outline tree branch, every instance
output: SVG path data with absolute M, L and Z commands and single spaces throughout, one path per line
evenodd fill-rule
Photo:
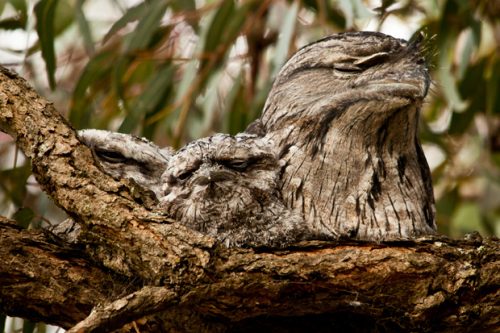
M 4 262 L 12 261 L 25 272 L 23 276 L 34 274 L 32 280 L 10 280 L 11 289 L 2 288 L 1 311 L 29 317 L 28 311 L 36 312 L 37 318 L 68 327 L 77 323 L 90 313 L 90 307 L 100 303 L 104 304 L 74 330 L 84 327 L 98 331 L 107 325 L 118 327 L 153 311 L 168 309 L 158 314 L 163 329 L 206 332 L 222 330 L 276 329 L 296 331 L 311 329 L 311 319 L 316 323 L 314 329 L 362 327 L 366 329 L 444 331 L 491 330 L 499 325 L 500 246 L 497 239 L 456 241 L 440 237 L 414 242 L 379 244 L 355 242 L 326 243 L 316 242 L 301 244 L 287 250 L 259 249 L 226 249 L 208 237 L 177 224 L 155 211 L 131 183 L 114 181 L 95 166 L 90 151 L 78 141 L 73 130 L 51 105 L 33 91 L 24 80 L 4 69 L 0 69 L 0 128 L 15 136 L 19 146 L 32 159 L 33 171 L 45 191 L 83 227 L 77 252 L 63 252 L 66 245 L 50 243 L 42 233 L 22 231 L 4 220 L 0 222 L 2 229 L 2 245 L 11 242 L 14 246 L 0 253 Z M 103 273 L 110 280 L 124 276 L 137 280 L 132 288 L 117 282 L 117 289 L 131 293 L 139 289 L 139 283 L 154 286 L 146 290 L 161 290 L 167 297 L 152 298 L 142 306 L 129 300 L 140 300 L 141 291 L 114 303 L 120 296 L 117 291 L 107 295 L 100 285 L 89 284 L 78 289 L 80 282 L 65 277 L 63 273 L 52 275 L 67 284 L 55 296 L 69 295 L 84 305 L 63 315 L 64 299 L 39 297 L 48 306 L 32 308 L 27 302 L 32 296 L 9 292 L 26 284 L 36 289 L 38 282 L 48 284 L 48 274 L 41 269 L 49 267 L 53 273 L 63 266 L 62 258 L 67 258 L 68 271 L 82 267 L 89 281 L 104 281 Z M 18 259 L 16 249 L 24 249 L 29 241 L 32 248 Z M 99 323 L 93 328 L 86 326 L 93 318 Z M 4 285 L 5 274 L 0 274 L 0 285 Z M 96 299 L 85 301 L 89 292 Z M 115 307 L 125 301 L 129 306 Z M 38 270 L 28 270 L 34 265 Z
M 54 109 L 53 105 L 41 97 L 21 78 L 4 68 L 0 68 L 0 129 L 15 137 L 18 145 L 32 161 L 33 173 L 44 191 L 77 222 L 82 224 L 82 240 L 91 251 L 93 258 L 107 267 L 130 277 L 138 277 L 147 281 L 156 281 L 164 279 L 182 281 L 190 281 L 198 279 L 203 273 L 203 268 L 207 263 L 214 244 L 213 240 L 200 234 L 196 234 L 179 225 L 172 226 L 172 221 L 149 209 L 143 205 L 142 191 L 124 180 L 120 183 L 101 171 L 95 164 L 90 150 L 77 139 L 75 132 L 61 115 Z M 182 266 L 186 264 L 193 266 L 188 269 Z M 149 262 L 146 267 L 142 262 Z
M 13 221 L 0 217 L 0 258 L 7 264 L 0 265 L 0 312 L 15 316 L 27 318 L 33 321 L 44 321 L 64 327 L 70 327 L 87 316 L 95 304 L 106 302 L 109 298 L 113 298 L 124 293 L 133 288 L 128 279 L 98 267 L 85 256 L 80 249 L 69 247 L 47 233 L 39 230 L 23 230 Z
M 147 286 L 138 291 L 117 300 L 105 306 L 99 306 L 95 307 L 87 318 L 79 323 L 71 329 L 67 331 L 68 333 L 87 332 L 104 332 L 120 328 L 125 323 L 130 321 L 131 317 L 140 318 L 147 314 L 158 312 L 168 307 L 179 303 L 177 294 L 173 291 L 164 287 L 151 287 Z

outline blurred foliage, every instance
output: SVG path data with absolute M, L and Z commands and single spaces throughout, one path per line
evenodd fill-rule
M 287 58 L 301 46 L 332 33 L 349 30 L 377 30 L 392 34 L 424 32 L 428 39 L 427 48 L 434 84 L 423 111 L 421 134 L 433 171 L 440 231 L 455 237 L 476 229 L 485 235 L 500 235 L 500 1 L 476 0 L 408 0 L 404 1 L 324 0 L 281 1 L 231 0 L 148 0 L 144 1 L 48 0 L 34 1 L 0 0 L 0 62 L 20 72 L 68 118 L 75 128 L 102 128 L 144 136 L 161 145 L 181 146 L 190 140 L 217 132 L 237 133 L 259 115 L 274 77 Z M 12 144 L 0 135 L 0 214 L 13 216 L 23 225 L 38 225 L 55 212 L 29 176 L 29 162 L 13 158 Z M 17 38 L 23 46 L 11 41 Z

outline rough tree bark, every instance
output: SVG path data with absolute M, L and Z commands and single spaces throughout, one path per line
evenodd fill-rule
M 283 332 L 348 330 L 355 331 L 494 331 L 500 324 L 500 248 L 498 240 L 476 237 L 460 240 L 437 237 L 406 242 L 376 243 L 346 241 L 333 243 L 317 242 L 302 243 L 284 250 L 260 249 L 227 249 L 208 237 L 185 228 L 156 211 L 147 196 L 127 181 L 117 182 L 95 167 L 91 152 L 78 141 L 72 128 L 57 112 L 52 105 L 32 90 L 22 78 L 0 67 L 0 129 L 12 135 L 20 148 L 31 159 L 34 173 L 41 186 L 83 229 L 77 244 L 67 244 L 47 231 L 21 229 L 8 219 L 0 217 L 0 258 L 5 264 L 0 266 L 0 312 L 7 314 L 56 324 L 75 332 L 102 332 L 117 329 L 127 331 L 139 326 L 141 331 L 193 331 L 197 332 L 265 330 Z

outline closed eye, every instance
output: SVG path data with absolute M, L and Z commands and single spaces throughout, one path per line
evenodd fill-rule
M 126 161 L 126 157 L 120 153 L 115 151 L 101 150 L 95 150 L 95 154 L 101 159 L 110 163 L 123 163 Z
M 360 67 L 350 63 L 340 63 L 338 64 L 334 64 L 334 69 L 337 71 L 345 73 L 358 73 L 363 71 L 363 68 L 360 68 Z
M 236 160 L 223 160 L 217 161 L 221 164 L 228 168 L 232 169 L 236 171 L 244 171 L 252 164 L 250 160 L 240 160 L 234 159 Z
M 188 179 L 198 170 L 202 163 L 200 160 L 197 160 L 188 168 L 179 173 L 176 178 L 179 180 L 184 181 Z
M 373 54 L 359 59 L 354 62 L 354 65 L 364 69 L 375 66 L 384 62 L 390 57 L 390 54 L 386 52 L 379 52 L 374 54 Z
M 371 67 L 375 66 L 384 62 L 388 59 L 390 55 L 386 52 L 381 52 L 373 54 L 368 56 L 360 58 L 352 62 L 346 62 L 342 63 L 342 62 L 334 64 L 334 70 L 345 73 L 358 73 L 363 71 Z

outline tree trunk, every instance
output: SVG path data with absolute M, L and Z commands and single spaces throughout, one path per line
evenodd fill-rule
M 0 218 L 0 257 L 6 265 L 0 265 L 0 312 L 58 325 L 76 332 L 102 332 L 116 329 L 148 331 L 188 331 L 199 332 L 263 330 L 277 332 L 326 331 L 346 330 L 355 331 L 492 331 L 500 325 L 500 248 L 498 240 L 473 237 L 460 241 L 437 237 L 405 242 L 377 243 L 347 241 L 302 243 L 284 250 L 259 249 L 227 249 L 209 237 L 190 230 L 162 215 L 134 185 L 126 181 L 117 182 L 96 167 L 89 149 L 78 141 L 74 131 L 52 106 L 29 87 L 24 80 L 8 70 L 0 68 L 0 129 L 15 137 L 18 145 L 31 160 L 34 174 L 45 192 L 82 227 L 76 244 L 68 244 L 47 231 L 23 230 L 6 218 Z

